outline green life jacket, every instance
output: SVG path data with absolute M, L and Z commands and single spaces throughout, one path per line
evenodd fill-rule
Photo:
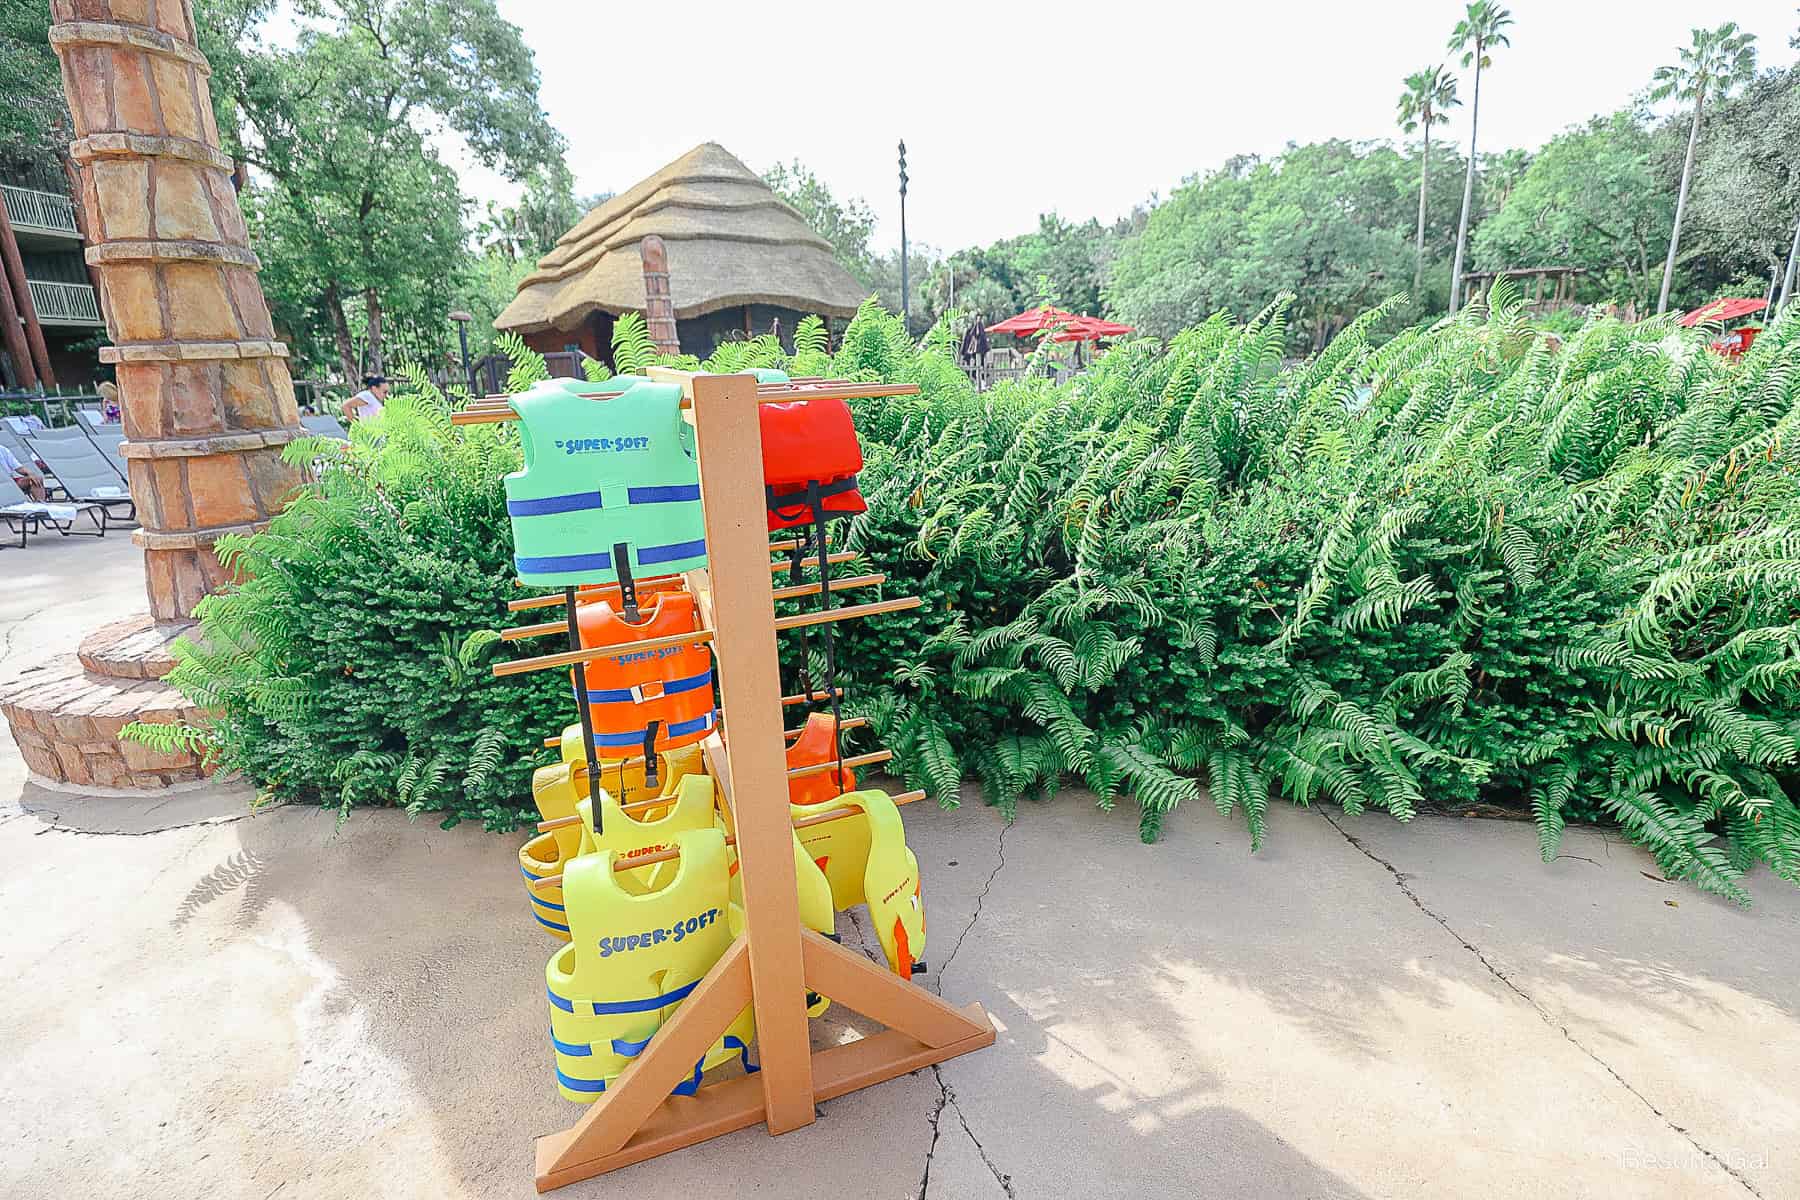
M 521 419 L 525 468 L 504 478 L 518 575 L 526 584 L 562 586 L 617 582 L 616 545 L 628 546 L 630 572 L 637 578 L 674 574 L 706 565 L 704 531 L 693 430 L 680 416 L 681 387 L 623 376 L 594 386 L 585 396 L 549 380 L 508 400 Z

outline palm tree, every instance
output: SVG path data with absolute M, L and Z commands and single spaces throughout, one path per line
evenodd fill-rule
M 1513 23 L 1509 10 L 1485 0 L 1475 0 L 1467 6 L 1464 18 L 1455 26 L 1448 48 L 1452 53 L 1462 51 L 1461 64 L 1465 69 L 1474 68 L 1473 100 L 1471 106 L 1471 135 L 1464 190 L 1451 282 L 1449 312 L 1457 312 L 1472 202 L 1473 185 L 1478 158 L 1476 149 L 1478 128 L 1481 72 L 1492 64 L 1488 53 L 1497 46 L 1511 46 L 1505 30 Z
M 1406 135 L 1423 130 L 1415 271 L 1413 290 L 1415 297 L 1421 285 L 1425 239 L 1431 126 L 1449 123 L 1447 109 L 1461 104 L 1456 95 L 1456 81 L 1443 65 L 1410 74 L 1405 81 L 1405 89 L 1397 103 L 1397 119 Z
M 1659 67 L 1653 77 L 1651 100 L 1658 101 L 1674 96 L 1693 102 L 1693 113 L 1657 310 L 1659 316 L 1667 310 L 1682 221 L 1689 191 L 1706 100 L 1711 96 L 1722 97 L 1754 77 L 1756 57 L 1753 34 L 1739 31 L 1734 22 L 1727 22 L 1713 30 L 1692 29 L 1692 44 L 1681 49 L 1678 64 Z

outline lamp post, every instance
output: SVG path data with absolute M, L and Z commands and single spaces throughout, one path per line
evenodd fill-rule
M 461 354 L 462 371 L 469 396 L 473 397 L 476 393 L 475 383 L 471 370 L 467 334 L 467 326 L 474 318 L 472 314 L 466 311 L 458 310 L 448 314 L 448 319 L 457 324 Z
M 903 325 L 907 327 L 910 337 L 909 304 L 908 248 L 906 233 L 905 206 L 908 178 L 906 170 L 906 148 L 903 139 L 898 143 L 899 165 L 901 298 Z

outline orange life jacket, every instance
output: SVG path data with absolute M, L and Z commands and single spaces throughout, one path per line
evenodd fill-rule
M 866 511 L 866 503 L 857 488 L 857 474 L 864 466 L 848 405 L 842 399 L 763 404 L 758 407 L 762 441 L 765 488 L 769 530 L 807 525 L 833 514 L 852 514 Z
M 830 713 L 816 712 L 809 715 L 805 725 L 786 751 L 786 764 L 788 768 L 806 767 L 834 761 L 838 755 L 833 735 L 836 727 L 836 718 Z M 798 805 L 815 804 L 831 800 L 856 788 L 855 774 L 847 768 L 842 771 L 842 785 L 838 780 L 838 771 L 834 769 L 789 779 L 790 803 Z
M 702 740 L 715 726 L 712 659 L 704 642 L 623 653 L 584 664 L 595 754 L 601 759 L 622 759 L 645 753 L 651 727 L 655 723 L 653 751 L 663 751 Z M 586 649 L 645 641 L 698 630 L 694 598 L 686 592 L 659 592 L 647 618 L 635 624 L 625 621 L 605 600 L 576 606 L 581 646 Z

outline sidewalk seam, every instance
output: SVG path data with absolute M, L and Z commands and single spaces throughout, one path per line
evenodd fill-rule
M 1544 1024 L 1560 1033 L 1563 1038 L 1598 1066 L 1669 1129 L 1682 1137 L 1697 1151 L 1725 1172 L 1751 1195 L 1763 1200 L 1762 1194 L 1739 1170 L 1722 1160 L 1685 1128 L 1677 1124 L 1607 1062 L 1580 1040 L 1564 1025 L 1555 1020 L 1543 1006 L 1499 968 L 1476 946 L 1452 927 L 1446 919 L 1426 905 L 1407 883 L 1407 876 L 1345 829 L 1321 807 L 1318 812 L 1354 849 L 1383 868 L 1393 877 L 1395 884 L 1417 909 L 1438 924 L 1466 950 L 1474 955 L 1488 973 L 1528 1005 Z

